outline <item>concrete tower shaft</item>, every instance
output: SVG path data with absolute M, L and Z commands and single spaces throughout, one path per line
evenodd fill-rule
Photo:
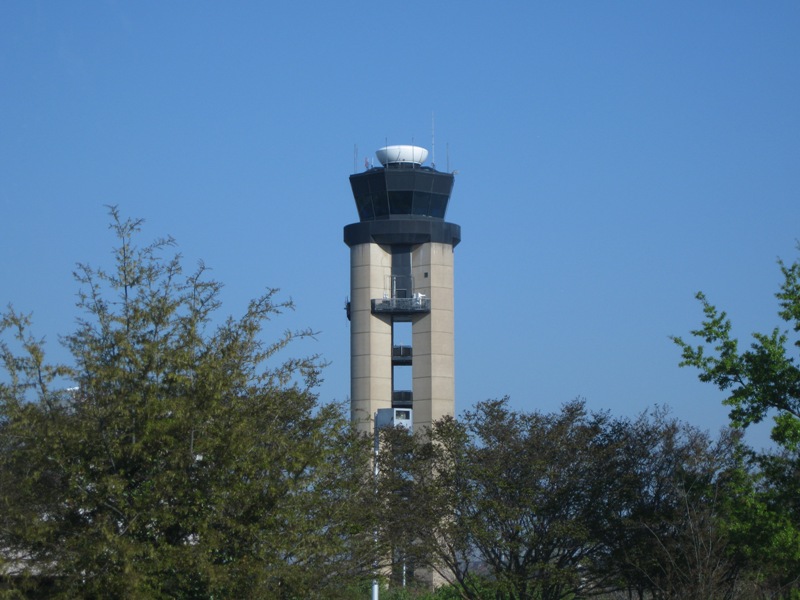
M 453 175 L 422 166 L 427 151 L 414 146 L 391 146 L 376 152 L 384 165 L 349 177 L 361 221 L 344 227 L 344 240 L 351 250 L 351 285 L 348 315 L 351 321 L 351 411 L 353 419 L 363 431 L 371 431 L 376 410 L 389 408 L 412 408 L 415 430 L 422 430 L 435 420 L 454 413 L 454 249 L 460 240 L 460 226 L 443 221 L 454 180 Z M 395 389 L 395 372 L 409 366 L 411 370 L 412 390 Z M 396 343 L 394 332 L 399 323 L 411 323 L 411 346 Z
M 454 332 L 454 246 L 448 243 L 428 242 L 415 247 L 412 253 L 412 268 L 419 293 L 430 298 L 431 304 L 429 313 L 417 316 L 412 321 L 412 337 L 413 359 L 412 366 L 413 388 L 413 412 L 415 431 L 418 425 L 424 427 L 445 416 L 454 414 L 455 391 Z
M 351 246 L 350 326 L 351 330 L 351 418 L 360 423 L 369 423 L 376 410 L 392 407 L 392 321 L 390 315 L 373 315 L 371 309 L 371 299 L 385 296 L 387 287 L 386 283 L 391 273 L 391 254 L 378 244 L 364 243 Z

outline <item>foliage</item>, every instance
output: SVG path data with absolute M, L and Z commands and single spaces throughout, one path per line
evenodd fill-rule
M 625 588 L 639 597 L 698 599 L 734 598 L 739 581 L 741 562 L 731 555 L 733 546 L 726 524 L 731 508 L 750 481 L 743 466 L 739 433 L 724 430 L 717 440 L 689 425 L 668 417 L 662 409 L 643 414 L 633 422 L 617 422 L 625 429 L 613 435 L 624 442 L 618 446 L 622 494 L 616 507 L 617 515 L 607 532 L 610 551 L 608 569 L 618 573 Z
M 318 357 L 293 358 L 274 364 L 280 351 L 311 332 L 285 332 L 276 342 L 262 342 L 264 323 L 292 305 L 276 301 L 274 289 L 251 302 L 242 318 L 218 321 L 220 283 L 206 279 L 204 266 L 185 277 L 178 257 L 161 256 L 174 244 L 169 238 L 141 248 L 134 242 L 142 222 L 124 219 L 112 208 L 112 227 L 118 239 L 113 272 L 80 265 L 76 277 L 81 287 L 78 306 L 84 311 L 75 332 L 64 339 L 74 359 L 74 366 L 48 366 L 42 342 L 29 334 L 30 319 L 9 308 L 2 318 L 2 331 L 13 336 L 0 345 L 7 378 L 0 388 L 0 546 L 8 560 L 2 568 L 7 580 L 24 589 L 50 584 L 52 597 L 123 598 L 275 597 L 286 598 L 333 597 L 340 583 L 366 577 L 372 546 L 360 532 L 370 530 L 368 445 L 353 432 L 338 405 L 320 405 L 314 393 L 321 365 Z
M 800 597 L 800 524 L 797 519 L 800 514 L 800 462 L 795 454 L 782 450 L 755 455 L 751 452 L 749 458 L 752 468 L 752 484 L 744 488 L 744 493 L 740 494 L 737 502 L 732 504 L 730 516 L 726 524 L 735 547 L 735 551 L 748 566 L 753 589 L 765 597 L 776 598 Z
M 796 361 L 800 340 L 796 337 L 800 330 L 800 262 L 787 264 L 779 260 L 783 281 L 777 294 L 780 308 L 778 315 L 794 332 L 776 327 L 768 334 L 754 333 L 749 349 L 741 350 L 738 339 L 732 336 L 732 324 L 726 313 L 719 310 L 700 292 L 697 296 L 703 307 L 704 318 L 700 328 L 690 333 L 703 342 L 695 346 L 678 337 L 672 338 L 682 351 L 682 366 L 690 366 L 699 370 L 699 380 L 714 384 L 727 395 L 723 403 L 731 407 L 729 415 L 733 426 L 745 428 L 770 416 L 773 420 L 771 436 L 780 450 L 752 455 L 752 462 L 758 476 L 757 486 L 738 510 L 738 521 L 731 524 L 732 531 L 738 536 L 741 551 L 759 562 L 757 570 L 760 576 L 782 589 L 797 589 L 798 580 L 795 574 L 800 573 L 800 506 L 798 502 L 800 463 L 800 370 Z
M 506 400 L 482 402 L 459 421 L 447 419 L 436 424 L 425 436 L 411 436 L 399 429 L 383 432 L 379 489 L 388 511 L 381 532 L 387 557 L 400 555 L 418 565 L 432 565 L 461 598 L 562 599 L 603 595 L 622 590 L 642 598 L 730 598 L 737 584 L 738 562 L 730 556 L 730 539 L 723 525 L 733 482 L 742 473 L 737 436 L 727 431 L 717 440 L 685 424 L 667 418 L 663 411 L 641 415 L 637 420 L 613 419 L 605 413 L 591 414 L 580 400 L 566 404 L 557 414 L 511 411 Z
M 431 565 L 466 598 L 560 598 L 583 597 L 623 589 L 642 595 L 659 593 L 667 597 L 701 597 L 702 592 L 689 596 L 692 580 L 712 567 L 699 559 L 698 549 L 705 544 L 703 561 L 715 561 L 715 573 L 705 591 L 735 584 L 736 567 L 726 556 L 727 536 L 718 529 L 722 503 L 715 501 L 726 487 L 725 474 L 737 471 L 736 440 L 728 436 L 715 443 L 696 430 L 665 418 L 664 412 L 642 416 L 634 422 L 588 413 L 582 401 L 569 402 L 556 414 L 513 412 L 505 399 L 481 403 L 459 421 L 448 419 L 435 424 L 426 436 L 411 436 L 398 429 L 382 433 L 380 495 L 387 504 L 381 536 L 386 557 L 400 555 L 416 564 Z
M 796 452 L 800 443 L 800 372 L 793 357 L 788 355 L 788 333 L 775 328 L 770 334 L 755 333 L 749 350 L 739 351 L 738 339 L 731 337 L 732 325 L 725 312 L 712 305 L 701 292 L 696 295 L 702 304 L 705 317 L 701 329 L 691 331 L 692 335 L 714 346 L 710 348 L 702 344 L 694 347 L 678 337 L 672 339 L 681 347 L 683 358 L 680 366 L 692 366 L 700 370 L 699 377 L 701 381 L 713 383 L 729 395 L 723 402 L 732 407 L 729 415 L 733 425 L 742 428 L 760 422 L 769 414 L 773 415 L 772 439 L 781 446 Z M 800 286 L 797 281 L 800 265 L 796 264 L 790 269 L 782 265 L 786 279 L 778 296 L 782 299 L 780 315 L 786 321 L 794 320 L 794 331 L 800 331 L 800 309 L 800 294 L 793 295 L 792 286 Z

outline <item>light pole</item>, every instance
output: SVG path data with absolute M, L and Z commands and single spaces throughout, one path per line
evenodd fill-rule
M 379 448 L 379 438 L 378 411 L 376 411 L 374 417 L 374 448 L 373 463 L 374 489 L 376 500 L 378 495 L 378 486 L 379 468 L 378 464 Z M 379 600 L 378 565 L 379 565 L 378 550 L 378 525 L 376 522 L 373 533 L 375 555 L 373 565 L 372 596 L 372 600 Z

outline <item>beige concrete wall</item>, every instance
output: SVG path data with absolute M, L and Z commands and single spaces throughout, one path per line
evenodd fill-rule
M 431 313 L 414 319 L 412 326 L 413 356 L 412 367 L 414 410 L 414 430 L 420 432 L 445 415 L 453 415 L 455 407 L 454 336 L 454 254 L 452 245 L 440 243 L 426 243 L 415 248 L 412 253 L 412 271 L 416 292 L 426 294 L 431 300 Z
M 415 247 L 412 252 L 412 274 L 416 293 L 425 294 L 431 301 L 431 313 L 414 318 L 412 325 L 413 358 L 412 363 L 414 430 L 421 432 L 434 421 L 446 415 L 454 415 L 455 401 L 454 365 L 454 253 L 451 244 L 427 243 Z M 371 300 L 381 298 L 390 291 L 391 254 L 377 244 L 362 244 L 351 247 L 351 415 L 362 431 L 370 432 L 375 411 L 382 408 L 390 408 L 392 395 L 392 325 L 389 317 L 371 315 Z
M 350 320 L 351 338 L 351 417 L 362 431 L 371 432 L 374 413 L 381 408 L 390 408 L 392 395 L 391 338 L 391 323 L 389 317 L 379 317 L 371 315 L 371 299 L 383 297 L 387 280 L 391 277 L 391 255 L 377 244 L 362 244 L 351 247 L 351 289 L 350 298 L 351 316 Z

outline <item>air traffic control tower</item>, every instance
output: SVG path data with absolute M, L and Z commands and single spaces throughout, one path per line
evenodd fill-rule
M 361 431 L 372 432 L 377 410 L 393 408 L 401 420 L 412 411 L 414 431 L 421 431 L 442 416 L 454 414 L 454 249 L 461 239 L 460 226 L 444 220 L 455 176 L 423 165 L 429 153 L 422 147 L 401 145 L 382 148 L 375 153 L 381 165 L 349 177 L 360 220 L 344 227 L 344 240 L 351 252 L 351 282 L 347 313 L 351 323 L 351 414 Z M 398 371 L 409 368 L 411 372 L 411 389 L 398 389 L 403 383 Z M 410 341 L 401 339 L 400 330 L 406 334 L 410 322 Z

